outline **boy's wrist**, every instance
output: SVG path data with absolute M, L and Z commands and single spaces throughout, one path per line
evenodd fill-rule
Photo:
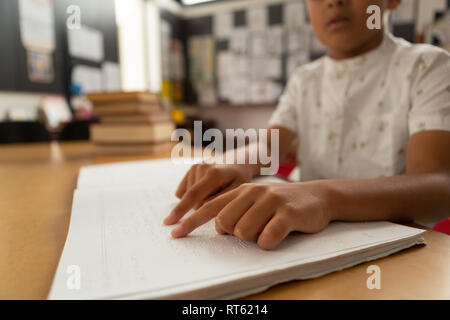
M 339 189 L 336 185 L 333 180 L 321 180 L 316 182 L 319 183 L 321 188 L 323 192 L 324 204 L 324 210 L 328 216 L 330 222 L 334 221 L 341 220 L 340 211 L 341 213 L 344 202 L 343 196 Z

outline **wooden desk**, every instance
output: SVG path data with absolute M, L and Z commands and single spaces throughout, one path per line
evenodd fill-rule
M 80 166 L 119 161 L 167 157 L 169 153 L 155 157 L 142 156 L 136 157 L 94 157 L 92 146 L 88 143 L 65 143 L 60 145 L 56 144 L 43 144 L 0 146 L 0 299 L 46 299 L 66 237 L 70 216 L 73 191 L 75 187 L 78 171 Z M 276 286 L 263 293 L 251 296 L 250 299 L 450 299 L 450 237 L 433 231 L 428 231 L 426 236 L 427 246 L 416 247 L 372 263 L 367 263 L 313 280 L 293 282 Z M 381 290 L 367 290 L 366 285 L 366 269 L 369 264 L 377 264 L 381 269 Z

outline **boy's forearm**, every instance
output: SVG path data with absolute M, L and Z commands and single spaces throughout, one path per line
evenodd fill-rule
M 413 221 L 438 221 L 447 218 L 450 214 L 450 172 L 444 173 L 408 174 L 398 176 L 374 179 L 356 180 L 323 180 L 318 183 L 323 183 L 328 195 L 327 200 L 331 220 L 350 221 L 360 221 L 383 220 L 402 222 Z

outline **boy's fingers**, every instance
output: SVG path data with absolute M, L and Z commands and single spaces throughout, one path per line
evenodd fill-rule
M 217 221 L 215 223 L 215 228 L 218 234 L 219 233 L 221 235 L 223 235 L 228 234 L 218 226 Z
M 231 183 L 231 184 L 224 188 L 220 190 L 216 193 L 212 195 L 211 195 L 196 205 L 196 209 L 200 208 L 205 203 L 215 199 L 216 198 L 238 187 L 241 183 L 235 181 Z
M 180 183 L 176 191 L 175 195 L 180 199 L 182 198 L 187 189 L 187 181 L 189 173 L 189 170 L 185 175 L 181 182 Z
M 246 195 L 241 195 L 229 203 L 217 214 L 216 221 L 217 225 L 224 231 L 230 234 L 234 234 L 234 229 L 236 224 L 243 215 L 251 208 L 254 203 L 253 198 Z
M 276 204 L 267 200 L 258 201 L 250 208 L 247 211 L 239 220 L 234 227 L 233 234 L 242 240 L 251 241 L 256 241 L 264 228 L 274 215 L 275 211 Z
M 189 210 L 193 208 L 196 203 L 204 199 L 210 194 L 214 192 L 219 188 L 221 184 L 220 180 L 216 179 L 212 179 L 206 176 L 204 176 L 198 183 L 193 186 L 186 192 L 181 200 L 178 204 L 164 221 L 165 224 L 173 224 L 179 221 Z
M 187 193 L 194 185 L 196 180 L 195 179 L 195 172 L 196 170 L 194 166 L 190 171 L 189 174 L 187 181 Z
M 265 227 L 259 237 L 257 243 L 259 247 L 266 250 L 270 250 L 275 248 L 282 240 L 286 238 L 292 229 L 291 227 L 284 217 L 280 215 L 275 215 L 269 222 Z
M 198 227 L 204 224 L 209 221 L 216 216 L 218 212 L 237 196 L 237 193 L 230 192 L 209 202 L 195 212 L 184 221 L 176 228 L 172 232 L 172 237 L 177 238 L 183 237 L 187 235 Z

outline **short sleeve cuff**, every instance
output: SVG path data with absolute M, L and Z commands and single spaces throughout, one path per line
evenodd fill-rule
M 274 127 L 282 127 L 288 129 L 293 132 L 297 134 L 297 125 L 296 118 L 291 115 L 280 112 L 280 108 L 277 108 L 277 109 L 272 115 L 268 123 L 269 126 Z
M 409 122 L 409 129 L 410 135 L 423 131 L 441 130 L 446 131 L 450 131 L 450 114 L 446 115 L 440 114 L 431 115 L 421 116 L 412 117 Z

